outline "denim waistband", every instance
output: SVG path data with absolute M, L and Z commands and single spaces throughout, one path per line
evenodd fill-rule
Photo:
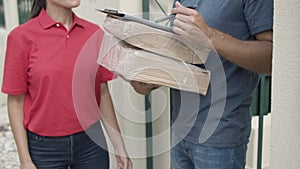
M 27 137 L 32 139 L 38 140 L 45 139 L 50 140 L 48 139 L 63 140 L 67 140 L 72 136 L 76 137 L 79 136 L 83 135 L 87 135 L 86 132 L 87 131 L 95 129 L 102 126 L 99 124 L 101 123 L 97 122 L 94 124 L 89 128 L 85 131 L 85 130 L 69 135 L 63 136 L 43 136 L 30 131 L 30 130 L 27 129 Z

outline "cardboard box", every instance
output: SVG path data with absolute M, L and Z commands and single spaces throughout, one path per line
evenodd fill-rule
M 131 21 L 119 19 L 113 17 L 107 16 L 103 26 L 105 30 L 115 37 L 126 42 L 131 45 L 145 50 L 159 54 L 163 56 L 193 64 L 201 64 L 205 63 L 209 54 L 211 50 L 200 45 L 196 46 L 188 42 L 178 35 L 174 33 L 158 29 L 139 23 Z M 155 25 L 156 23 L 149 21 L 143 21 Z
M 173 88 L 202 94 L 206 95 L 207 90 L 210 80 L 210 72 L 208 71 L 187 63 L 173 59 L 134 47 L 126 43 L 111 36 L 104 36 L 106 37 L 102 40 L 106 43 L 103 43 L 97 63 L 105 67 L 109 70 L 117 74 L 124 79 L 128 81 L 134 80 L 146 83 L 161 85 Z
M 149 21 L 142 21 L 148 24 L 144 24 L 119 18 L 115 18 L 108 15 L 104 23 L 104 29 L 108 32 L 103 39 L 99 56 L 98 63 L 113 72 L 117 74 L 127 81 L 133 80 L 152 84 L 161 85 L 181 90 L 198 93 L 206 95 L 210 80 L 210 72 L 206 70 L 193 65 L 194 64 L 202 64 L 206 62 L 210 49 L 199 46 L 196 47 L 189 44 L 176 34 L 149 26 Z M 141 20 L 141 18 L 136 19 Z

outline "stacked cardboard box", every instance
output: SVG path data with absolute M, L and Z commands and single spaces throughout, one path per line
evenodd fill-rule
M 104 23 L 104 29 L 110 34 L 106 34 L 102 42 L 98 63 L 99 64 L 116 73 L 127 81 L 133 80 L 148 83 L 166 86 L 178 89 L 197 93 L 206 94 L 210 79 L 210 72 L 193 65 L 194 64 L 204 64 L 206 61 L 210 50 L 206 48 L 196 47 L 190 45 L 182 38 L 174 33 L 154 28 L 150 26 L 135 22 L 107 16 L 107 17 Z

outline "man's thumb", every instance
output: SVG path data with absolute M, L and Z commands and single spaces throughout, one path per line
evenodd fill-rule
M 182 5 L 180 2 L 176 1 L 175 6 L 177 7 L 181 7 Z

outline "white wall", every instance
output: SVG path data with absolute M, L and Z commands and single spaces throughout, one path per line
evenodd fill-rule
M 275 14 L 274 37 L 273 73 L 272 90 L 272 116 L 271 125 L 272 123 L 271 132 L 271 168 L 278 169 L 299 169 L 300 167 L 300 109 L 300 32 L 300 0 L 294 0 L 284 1 L 282 0 L 275 0 Z

